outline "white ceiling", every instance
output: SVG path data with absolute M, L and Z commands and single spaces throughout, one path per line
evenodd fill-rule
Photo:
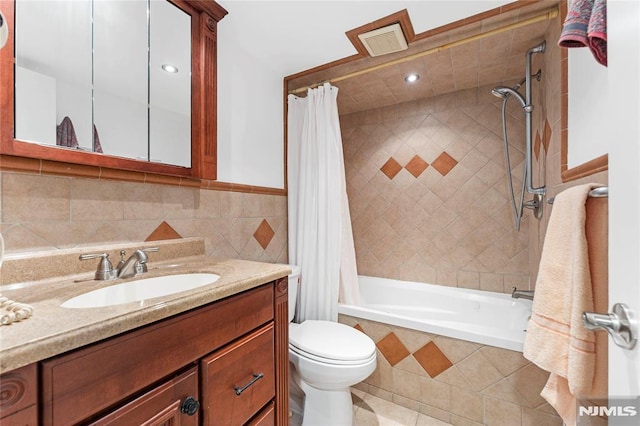
M 420 33 L 512 2 L 495 0 L 398 0 L 394 1 L 360 0 L 339 1 L 335 0 L 302 0 L 292 1 L 254 0 L 218 0 L 229 13 L 220 23 L 228 34 L 233 34 L 236 47 L 242 48 L 247 55 L 265 62 L 283 77 L 356 54 L 356 50 L 346 36 L 345 32 L 389 15 L 403 9 L 407 10 L 416 33 Z

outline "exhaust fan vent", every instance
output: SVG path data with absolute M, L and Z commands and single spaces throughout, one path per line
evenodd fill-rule
M 400 24 L 395 24 L 384 27 L 358 35 L 359 38 L 368 52 L 373 57 L 396 52 L 407 49 L 408 45 L 403 34 Z

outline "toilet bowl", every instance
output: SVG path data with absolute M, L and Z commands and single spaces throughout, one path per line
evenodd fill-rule
M 292 389 L 299 389 L 304 393 L 302 405 L 302 426 L 329 425 L 348 426 L 353 424 L 353 413 L 350 387 L 367 378 L 376 369 L 376 350 L 374 342 L 362 332 L 346 325 L 329 321 L 308 320 L 298 324 L 293 322 L 297 298 L 299 267 L 292 266 L 293 271 L 289 278 L 289 355 Z M 300 404 L 292 404 L 292 408 Z

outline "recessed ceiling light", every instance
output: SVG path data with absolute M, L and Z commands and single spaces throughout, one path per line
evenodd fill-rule
M 421 77 L 417 74 L 408 74 L 404 79 L 406 82 L 411 83 L 415 82 Z
M 163 64 L 162 67 L 163 70 L 169 73 L 178 73 L 178 69 L 176 66 L 169 64 Z

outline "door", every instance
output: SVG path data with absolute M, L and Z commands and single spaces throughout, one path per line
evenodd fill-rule
M 640 314 L 640 107 L 640 41 L 640 2 L 615 0 L 608 3 L 609 106 L 606 112 L 605 121 L 610 127 L 611 139 L 609 145 L 609 184 L 610 188 L 609 209 L 609 304 L 624 303 L 629 306 L 637 319 Z M 615 346 L 610 338 L 609 343 L 609 398 L 640 395 L 640 343 L 633 350 L 625 350 Z M 629 418 L 609 416 L 609 424 L 640 424 L 637 419 L 635 423 L 629 423 Z

